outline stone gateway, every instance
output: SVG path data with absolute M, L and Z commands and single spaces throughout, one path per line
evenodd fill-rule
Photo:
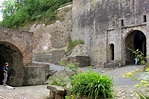
M 32 33 L 30 32 L 21 31 L 9 29 L 7 29 L 0 27 L 0 35 L 1 33 L 0 40 L 0 76 L 0 84 L 2 84 L 3 76 L 2 67 L 3 67 L 5 62 L 7 62 L 10 64 L 9 68 L 8 84 L 14 86 L 30 85 L 41 84 L 45 81 L 43 75 L 45 75 L 44 71 L 41 72 L 38 68 L 44 67 L 42 68 L 45 68 L 46 67 L 39 64 L 36 64 L 36 66 L 32 64 Z M 37 76 L 32 77 L 31 71 L 36 74 L 33 74 Z M 40 72 L 40 74 L 40 75 L 35 73 L 38 72 Z M 28 79 L 31 82 L 29 83 L 28 84 Z M 31 83 L 33 79 L 33 81 L 35 82 Z M 32 70 L 28 69 L 31 68 L 32 68 Z M 28 77 L 25 76 L 27 75 Z M 38 67 L 37 69 L 37 65 Z M 40 69 L 42 70 L 44 69 Z M 43 81 L 40 81 L 41 80 Z

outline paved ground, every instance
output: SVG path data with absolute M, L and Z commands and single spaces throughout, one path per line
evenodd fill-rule
M 109 75 L 112 79 L 113 78 L 115 86 L 114 86 L 116 97 L 115 99 L 138 99 L 138 96 L 136 94 L 136 90 L 140 90 L 140 89 L 136 89 L 134 86 L 134 85 L 139 82 L 126 78 L 122 78 L 122 75 L 129 71 L 135 71 L 137 69 L 141 69 L 144 67 L 142 66 L 127 66 L 125 67 L 114 69 L 99 68 L 94 69 L 95 71 L 100 73 Z M 11 89 L 1 85 L 0 88 L 0 99 L 46 99 L 49 94 L 49 90 L 47 89 L 47 85 L 33 86 L 19 87 L 15 87 L 15 89 Z M 51 64 L 51 69 L 58 70 L 64 69 L 61 67 Z M 80 70 L 87 70 L 90 68 L 86 67 L 84 68 L 80 68 Z M 143 91 L 144 93 L 144 89 L 141 89 L 142 92 Z
M 0 88 L 0 99 L 46 99 L 49 94 L 49 90 L 47 89 L 47 85 L 32 86 L 20 87 L 15 87 L 15 89 L 11 89 L 1 85 Z

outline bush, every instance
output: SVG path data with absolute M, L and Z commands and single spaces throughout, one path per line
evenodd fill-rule
M 49 84 L 51 85 L 55 85 L 59 86 L 66 87 L 66 86 L 68 82 L 64 81 L 65 80 L 68 78 L 65 79 L 64 77 L 54 77 L 56 76 L 52 77 L 51 76 Z
M 138 50 L 140 49 L 135 50 L 128 48 L 128 50 L 129 50 L 134 54 L 137 59 L 138 63 L 137 61 L 137 64 L 145 65 L 146 63 L 146 57 L 144 57 L 144 54 L 140 51 Z
M 87 96 L 88 98 L 95 99 L 103 98 L 105 99 L 114 97 L 113 96 L 113 80 L 109 78 L 109 77 L 105 75 L 101 76 L 101 75 L 95 72 L 91 71 L 87 71 L 87 72 L 80 73 L 77 75 L 75 75 L 71 81 L 72 87 L 72 94 L 78 95 L 81 96 Z
M 67 69 L 63 68 L 65 69 L 56 73 L 51 77 L 48 79 L 50 80 L 49 84 L 52 85 L 62 86 L 62 87 L 70 89 L 71 88 L 67 88 L 72 86 L 68 86 L 70 83 L 70 81 L 72 77 L 73 76 L 77 74 L 78 74 L 79 70 L 78 72 L 78 63 L 76 62 L 68 63 L 67 65 L 63 60 L 61 64 L 63 64 L 66 68 L 67 66 Z
M 56 12 L 57 10 L 60 6 L 69 2 L 72 2 L 72 0 L 24 0 L 20 3 L 15 2 L 11 3 L 11 1 L 7 0 L 8 1 L 4 1 L 3 4 L 6 7 L 2 10 L 3 14 L 3 19 L 0 23 L 1 26 L 9 28 L 18 28 L 20 26 L 25 25 L 23 24 L 35 21 L 39 21 L 42 20 L 42 22 L 46 22 L 55 20 L 56 18 Z
M 83 44 L 84 44 L 84 41 L 83 41 L 79 39 L 80 40 L 69 41 L 67 50 L 69 51 L 73 49 L 76 45 Z

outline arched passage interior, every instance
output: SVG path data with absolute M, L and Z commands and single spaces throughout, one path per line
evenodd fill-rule
M 134 64 L 134 57 L 135 57 L 131 50 L 135 50 L 139 49 L 139 52 L 140 50 L 143 54 L 145 58 L 146 56 L 146 37 L 143 32 L 138 30 L 133 30 L 135 31 L 130 32 L 126 38 L 125 40 L 126 54 L 126 62 L 127 66 L 129 64 Z
M 23 63 L 22 59 L 23 61 L 22 57 L 23 58 L 21 53 L 16 46 L 10 43 L 6 42 L 0 42 L 0 71 L 1 69 L 0 74 L 0 84 L 2 84 L 3 77 L 3 73 L 2 69 L 5 63 L 5 62 L 9 62 L 9 64 L 10 64 L 8 68 L 9 68 L 8 84 L 11 85 L 16 86 L 20 85 L 22 81 L 20 80 L 23 80 L 23 75 L 24 77 L 23 72 L 24 74 L 23 69 Z

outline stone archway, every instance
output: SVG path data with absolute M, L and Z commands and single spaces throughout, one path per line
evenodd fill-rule
M 2 68 L 4 65 L 4 64 L 6 61 L 9 62 L 10 66 L 9 65 L 8 84 L 10 85 L 17 86 L 21 86 L 23 83 L 24 72 L 23 67 L 23 56 L 19 49 L 14 45 L 8 42 L 1 41 L 0 44 L 0 70 L 1 68 L 0 75 L 0 84 L 2 84 L 3 77 Z
M 33 38 L 33 33 L 25 31 L 9 29 L 4 28 L 0 27 L 0 35 L 1 33 L 0 40 L 0 69 L 2 69 L 2 67 L 6 61 L 9 62 L 10 66 L 9 67 L 9 73 L 8 84 L 14 86 L 31 85 L 44 84 L 44 83 L 46 80 L 46 75 L 48 75 L 49 71 L 49 66 L 44 64 L 32 63 L 32 52 L 33 46 L 32 42 Z M 0 70 L 0 84 L 2 84 L 3 75 L 2 74 L 2 70 Z
M 133 30 L 135 31 L 130 32 L 125 39 L 126 54 L 126 63 L 127 65 L 132 64 L 134 64 L 134 56 L 135 58 L 134 54 L 128 49 L 136 50 L 139 49 L 139 51 L 141 51 L 144 55 L 146 58 L 146 37 L 143 32 L 138 30 Z

